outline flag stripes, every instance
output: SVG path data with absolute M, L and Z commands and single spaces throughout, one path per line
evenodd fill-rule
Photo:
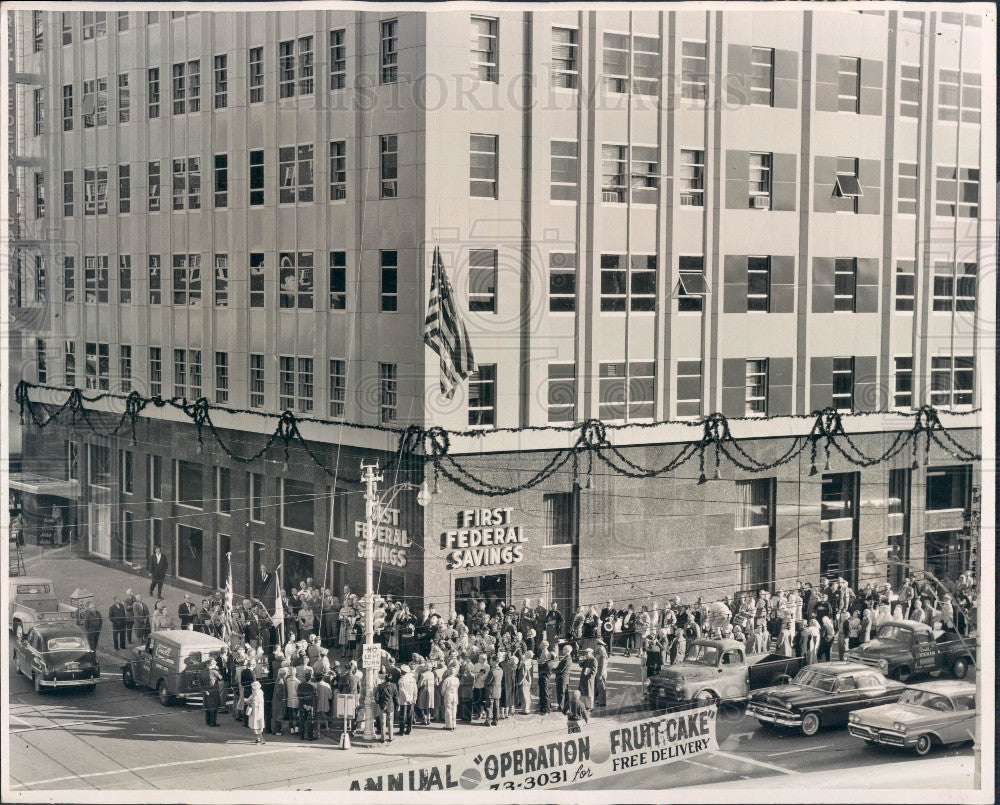
M 434 249 L 430 292 L 424 328 L 424 341 L 440 357 L 440 388 L 445 398 L 451 400 L 459 384 L 468 378 L 476 367 L 467 330 L 455 303 L 451 286 L 444 269 L 439 248 Z

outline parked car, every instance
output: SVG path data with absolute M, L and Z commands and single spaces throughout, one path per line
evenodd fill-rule
M 9 625 L 16 639 L 21 639 L 36 623 L 76 622 L 77 608 L 68 604 L 61 603 L 55 595 L 52 579 L 37 577 L 14 577 L 9 580 Z
M 649 679 L 647 694 L 654 709 L 663 703 L 690 702 L 698 703 L 721 702 L 741 702 L 746 700 L 752 690 L 790 680 L 804 664 L 803 657 L 788 657 L 776 654 L 746 655 L 744 644 L 734 640 L 697 639 L 692 641 L 682 662 L 663 667 L 658 675 Z
M 80 627 L 72 623 L 43 623 L 32 627 L 22 638 L 13 640 L 13 662 L 18 672 L 31 679 L 36 692 L 40 693 L 44 690 L 65 687 L 82 688 L 87 691 L 93 691 L 101 678 L 100 668 L 96 653 L 90 649 L 86 634 Z
M 904 691 L 904 684 L 887 679 L 880 671 L 858 663 L 836 661 L 813 664 L 803 668 L 789 684 L 771 687 L 755 692 L 747 705 L 746 713 L 758 719 L 761 724 L 799 729 L 805 736 L 813 736 L 822 726 L 842 726 L 848 723 L 849 714 L 859 709 L 895 702 Z
M 850 714 L 849 734 L 864 740 L 870 745 L 878 744 L 910 749 L 920 756 L 927 755 L 934 746 L 956 744 L 974 740 L 977 711 L 976 702 L 976 687 L 973 683 L 945 680 L 935 680 L 907 687 L 896 703 L 873 708 Z
M 127 661 L 122 668 L 123 683 L 130 688 L 140 686 L 155 689 L 162 705 L 168 706 L 178 699 L 201 704 L 200 673 L 211 657 L 218 659 L 222 650 L 228 646 L 224 641 L 207 634 L 185 630 L 162 630 L 153 632 L 142 645 L 133 647 Z
M 961 679 L 965 677 L 970 666 L 974 664 L 977 648 L 976 641 L 960 637 L 954 630 L 932 630 L 930 626 L 919 621 L 903 620 L 892 620 L 879 626 L 875 638 L 848 652 L 847 659 L 877 668 L 889 677 L 904 682 L 914 677 L 944 670 L 949 671 L 954 678 Z

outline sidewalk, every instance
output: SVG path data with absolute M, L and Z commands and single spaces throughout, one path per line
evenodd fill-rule
M 27 545 L 22 548 L 27 575 L 52 578 L 55 593 L 61 602 L 68 603 L 71 595 L 78 586 L 93 593 L 94 605 L 104 619 L 98 646 L 99 657 L 103 664 L 113 659 L 115 664 L 107 668 L 116 668 L 125 652 L 114 650 L 111 625 L 108 619 L 108 612 L 115 596 L 123 597 L 129 588 L 139 595 L 152 612 L 156 598 L 148 595 L 150 579 L 83 558 L 74 553 L 70 545 L 52 548 Z M 163 586 L 163 598 L 168 616 L 179 626 L 178 610 L 186 590 L 171 585 L 168 580 Z M 201 600 L 192 594 L 192 600 L 197 603 Z
M 114 596 L 123 596 L 128 588 L 139 594 L 152 611 L 155 599 L 148 596 L 150 579 L 132 573 L 83 558 L 74 553 L 71 547 L 45 548 L 30 545 L 23 548 L 27 575 L 48 577 L 53 580 L 56 594 L 61 601 L 68 602 L 71 594 L 79 586 L 93 593 L 95 606 L 104 619 L 98 648 L 102 663 L 114 661 L 108 668 L 117 668 L 117 664 L 124 656 L 124 652 L 114 650 L 111 627 L 107 614 Z M 636 655 L 629 659 L 616 655 L 609 660 L 607 707 L 596 709 L 592 715 L 598 717 L 633 711 L 642 705 L 644 669 Z M 168 580 L 163 586 L 163 598 L 168 616 L 179 626 L 178 609 L 186 590 L 172 585 Z M 578 667 L 574 665 L 570 685 L 576 687 Z M 553 713 L 544 721 L 553 723 L 557 714 Z M 461 730 L 455 733 L 441 733 L 450 737 L 461 734 Z M 198 603 L 201 598 L 192 593 L 192 601 Z M 537 688 L 533 686 L 533 697 L 537 703 Z

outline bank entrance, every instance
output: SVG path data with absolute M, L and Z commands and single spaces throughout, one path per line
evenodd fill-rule
M 493 614 L 497 603 L 509 604 L 509 573 L 494 574 L 457 578 L 454 582 L 454 589 L 455 611 L 468 618 L 473 610 L 473 605 L 478 606 L 478 601 L 485 601 L 488 613 Z

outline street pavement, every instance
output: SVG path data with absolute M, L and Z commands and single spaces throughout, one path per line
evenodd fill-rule
M 506 741 L 553 738 L 566 734 L 566 720 L 560 714 L 516 716 L 495 727 L 461 724 L 455 732 L 444 731 L 441 725 L 415 726 L 412 736 L 398 737 L 387 746 L 356 741 L 352 749 L 343 751 L 331 737 L 305 743 L 296 736 L 268 736 L 265 746 L 254 746 L 251 733 L 227 715 L 220 715 L 218 728 L 207 727 L 198 706 L 161 706 L 152 691 L 126 689 L 121 680 L 121 652 L 114 652 L 107 622 L 100 643 L 102 682 L 93 694 L 64 690 L 38 695 L 11 665 L 7 687 L 10 705 L 10 771 L 13 790 L 90 789 L 323 790 L 345 775 L 408 763 L 427 764 Z M 657 768 L 633 771 L 583 784 L 588 789 L 662 789 L 773 778 L 772 785 L 805 785 L 812 774 L 861 767 L 899 767 L 902 775 L 914 759 L 906 753 L 869 748 L 843 730 L 824 730 L 812 738 L 759 728 L 757 721 L 739 712 L 724 712 L 718 722 L 719 750 Z M 79 585 L 95 593 L 95 602 L 105 615 L 113 596 L 130 587 L 145 594 L 149 586 L 141 578 L 79 558 L 66 549 L 28 551 L 27 573 L 52 577 L 63 601 Z M 639 717 L 643 672 L 637 658 L 614 657 L 609 668 L 609 716 L 597 710 L 596 717 L 622 721 Z M 947 764 L 952 774 L 969 779 L 976 759 L 970 746 L 934 752 L 933 763 Z M 169 614 L 174 618 L 184 592 L 164 585 Z

